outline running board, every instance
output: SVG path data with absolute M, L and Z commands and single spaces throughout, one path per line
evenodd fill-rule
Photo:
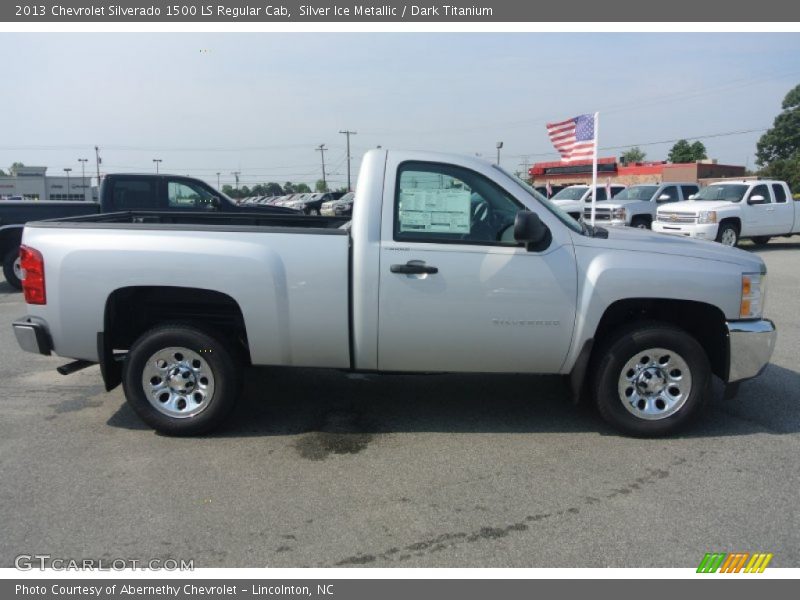
M 78 360 L 61 366 L 56 369 L 58 373 L 65 376 L 94 365 L 97 363 L 85 360 Z

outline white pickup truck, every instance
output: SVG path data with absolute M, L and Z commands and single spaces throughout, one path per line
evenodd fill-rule
M 657 208 L 662 205 L 687 200 L 699 191 L 699 187 L 696 183 L 682 182 L 667 182 L 659 184 L 647 184 L 630 186 L 618 193 L 610 200 L 597 207 L 595 218 L 600 225 L 627 226 L 649 229 L 656 216 Z M 588 221 L 591 217 L 591 207 L 587 206 L 584 210 L 584 219 Z
M 551 199 L 553 203 L 576 220 L 580 220 L 587 206 L 591 212 L 591 186 L 579 184 L 570 186 L 563 189 L 554 195 Z M 608 200 L 608 191 L 604 185 L 598 185 L 596 201 L 599 202 Z M 612 184 L 610 191 L 612 198 L 625 189 L 627 186 L 620 184 Z
M 757 245 L 767 244 L 772 236 L 789 236 L 800 233 L 800 203 L 793 201 L 792 195 L 786 183 L 781 181 L 756 180 L 739 182 L 717 182 L 705 187 L 689 201 L 658 207 L 656 220 L 653 224 L 653 230 L 662 233 L 708 240 L 714 240 L 729 246 L 736 246 L 741 238 L 750 238 Z
M 713 373 L 735 390 L 738 381 L 757 376 L 769 361 L 776 335 L 772 322 L 763 318 L 765 265 L 758 256 L 738 250 L 627 228 L 598 229 L 572 219 L 513 175 L 476 158 L 427 153 L 373 150 L 365 155 L 359 177 L 352 221 L 324 217 L 134 212 L 75 217 L 25 225 L 21 255 L 28 315 L 12 324 L 19 344 L 24 350 L 78 359 L 60 369 L 64 374 L 98 362 L 108 390 L 122 382 L 127 400 L 142 419 L 161 432 L 184 435 L 207 431 L 218 425 L 235 404 L 244 365 L 330 368 L 366 372 L 462 372 L 560 374 L 568 377 L 575 397 L 592 397 L 604 418 L 623 432 L 647 437 L 671 433 L 691 420 L 703 406 Z M 536 386 L 531 384 L 530 401 L 536 401 Z

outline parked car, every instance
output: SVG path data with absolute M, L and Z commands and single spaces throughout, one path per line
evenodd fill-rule
M 323 216 L 351 216 L 353 209 L 353 201 L 355 194 L 354 192 L 348 192 L 337 199 L 324 202 L 321 207 L 320 211 Z
M 255 210 L 277 214 L 298 214 L 291 209 L 242 205 L 215 190 L 203 181 L 188 177 L 164 174 L 109 174 L 104 177 L 101 187 L 99 203 L 78 201 L 3 202 L 0 206 L 0 256 L 3 261 L 3 272 L 6 279 L 13 287 L 20 289 L 22 273 L 19 260 L 19 246 L 25 222 L 85 214 L 103 213 L 132 210 L 237 212 L 247 210 Z
M 335 199 L 341 197 L 342 193 L 332 192 L 325 192 L 323 193 L 310 193 L 302 194 L 290 200 L 283 205 L 294 209 L 308 215 L 321 215 L 321 208 L 324 203 Z
M 595 219 L 603 224 L 618 226 L 630 226 L 640 228 L 649 229 L 656 217 L 657 208 L 662 205 L 687 200 L 699 191 L 699 187 L 696 183 L 684 182 L 667 182 L 659 184 L 650 184 L 630 186 L 614 195 L 613 199 L 596 208 Z M 584 210 L 584 218 L 589 219 L 591 215 L 591 208 L 587 206 Z
M 748 238 L 760 245 L 767 244 L 772 236 L 788 236 L 800 233 L 800 206 L 791 199 L 790 190 L 785 182 L 773 180 L 754 180 L 738 182 L 716 182 L 702 189 L 689 201 L 658 207 L 657 219 L 653 226 L 654 231 L 675 235 L 716 241 L 729 246 L 737 246 L 739 239 Z
M 584 213 L 584 209 L 588 202 L 591 207 L 591 186 L 585 185 L 574 185 L 565 188 L 552 196 L 551 201 L 576 220 L 580 220 Z M 604 201 L 608 199 L 605 185 L 597 185 L 597 202 Z M 616 184 L 611 185 L 611 194 L 612 198 L 618 193 L 625 189 L 626 185 Z
M 775 342 L 775 326 L 763 317 L 765 264 L 758 255 L 704 242 L 677 239 L 638 229 L 592 227 L 573 219 L 512 174 L 477 158 L 428 153 L 370 150 L 362 160 L 352 220 L 278 215 L 137 212 L 82 216 L 26 225 L 21 253 L 28 316 L 12 324 L 18 343 L 24 350 L 78 359 L 60 370 L 67 373 L 97 362 L 107 390 L 121 383 L 130 406 L 150 426 L 169 435 L 197 434 L 218 426 L 235 405 L 245 365 L 330 368 L 375 373 L 551 373 L 566 376 L 576 397 L 592 396 L 603 418 L 625 433 L 647 437 L 672 433 L 693 420 L 707 399 L 713 373 L 734 391 L 738 382 L 758 375 L 768 362 Z

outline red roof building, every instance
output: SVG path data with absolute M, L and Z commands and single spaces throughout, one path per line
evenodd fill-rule
M 613 182 L 628 185 L 647 183 L 659 183 L 663 181 L 701 182 L 708 179 L 735 178 L 745 177 L 745 166 L 719 165 L 715 160 L 690 163 L 669 163 L 664 161 L 623 164 L 615 157 L 598 158 L 598 181 L 603 184 L 608 178 Z M 542 185 L 548 182 L 554 185 L 591 184 L 592 172 L 592 161 L 577 161 L 568 163 L 558 161 L 536 163 L 529 169 L 529 175 L 535 185 Z

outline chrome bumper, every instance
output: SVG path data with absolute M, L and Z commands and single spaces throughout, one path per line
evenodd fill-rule
M 726 323 L 728 331 L 729 345 L 729 358 L 728 383 L 733 383 L 758 376 L 764 369 L 768 363 L 773 352 L 777 336 L 774 324 L 769 320 L 758 320 L 756 321 L 730 321 Z
M 52 345 L 49 334 L 44 324 L 34 321 L 29 317 L 12 322 L 12 327 L 19 346 L 24 351 L 46 355 L 51 355 Z

